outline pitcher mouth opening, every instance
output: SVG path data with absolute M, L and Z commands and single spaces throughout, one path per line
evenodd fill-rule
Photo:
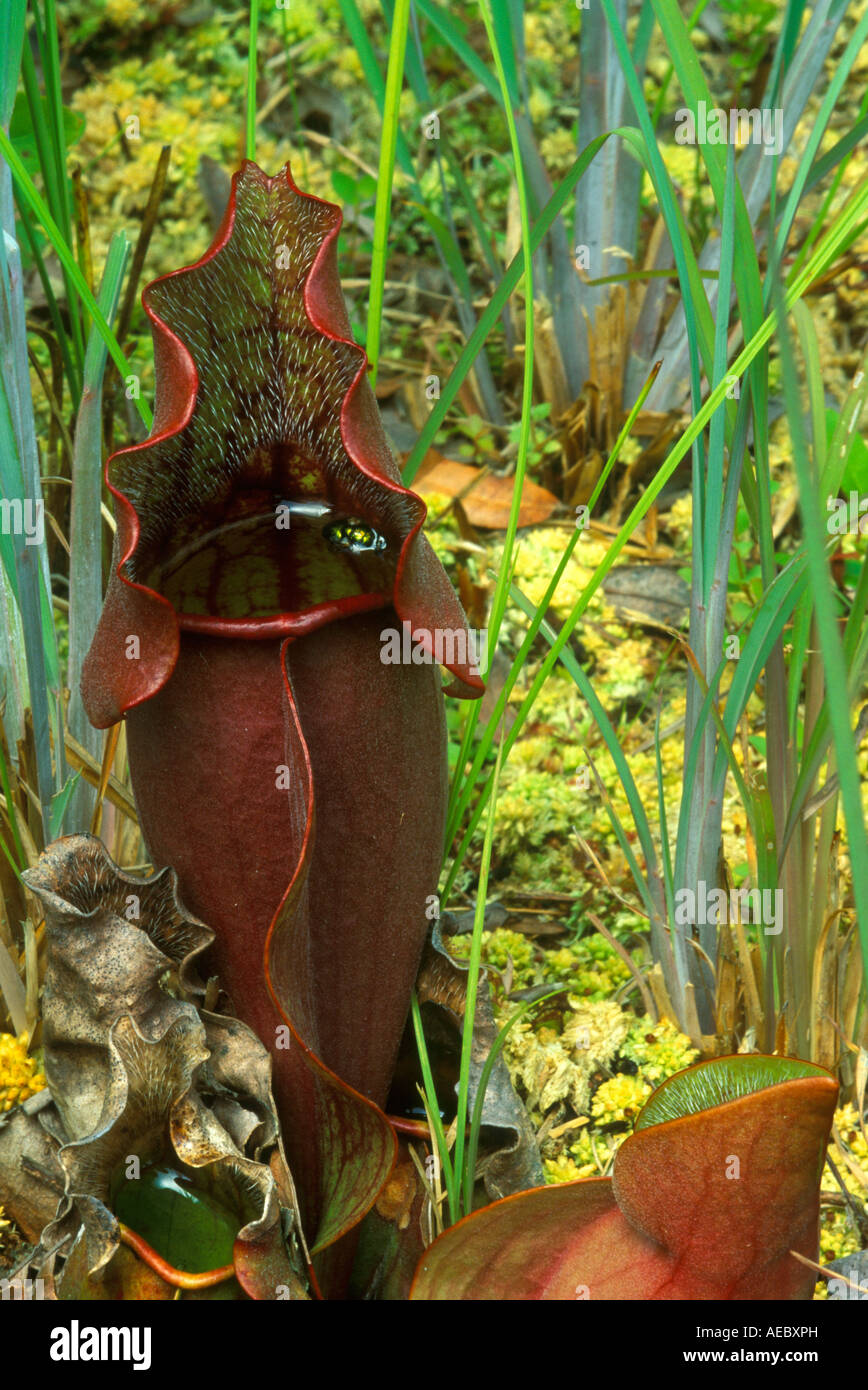
M 391 605 L 402 541 L 379 518 L 364 515 L 362 499 L 329 497 L 323 469 L 294 446 L 274 445 L 255 449 L 231 483 L 218 486 L 212 498 L 200 499 L 194 512 L 170 523 L 157 544 L 143 537 L 124 567 L 128 578 L 159 594 L 172 605 L 182 629 L 220 635 L 299 634 L 336 619 Z

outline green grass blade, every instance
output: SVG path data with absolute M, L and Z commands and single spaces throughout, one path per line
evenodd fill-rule
M 508 700 L 519 673 L 524 667 L 545 615 L 582 533 L 577 523 L 561 557 L 512 664 L 506 680 L 479 743 L 469 774 L 462 781 L 462 769 L 469 753 L 470 739 L 463 744 L 447 813 L 446 846 L 451 845 L 470 800 L 472 791 L 491 748 Z M 654 367 L 627 417 L 588 502 L 588 515 L 591 515 L 657 375 L 658 366 Z M 474 715 L 478 721 L 478 705 L 474 704 L 468 717 L 468 728 L 475 729 Z M 449 882 L 450 887 L 461 861 L 462 850 L 454 862 Z
M 9 748 L 15 748 L 24 731 L 23 723 L 27 683 L 26 668 L 18 600 L 18 588 L 13 544 L 10 536 L 0 529 L 0 703 L 3 709 L 3 721 Z M 6 43 L 0 50 L 0 127 L 7 131 L 14 104 L 25 31 L 26 0 L 0 0 L 0 30 L 6 37 Z M 5 769 L 0 769 L 4 778 L 3 787 L 14 826 L 13 836 L 18 837 Z M 0 171 L 0 199 L 12 194 L 7 181 Z M 11 205 L 0 217 L 0 224 L 14 225 Z M 15 839 L 22 867 L 24 863 L 20 840 Z M 7 310 L 8 321 L 11 322 L 11 310 Z
M 38 273 L 63 362 L 66 379 L 73 399 L 80 398 L 82 363 L 74 358 L 74 345 L 64 326 L 55 291 L 47 270 L 29 208 L 26 203 L 20 202 L 18 209 L 19 220 Z
M 502 89 L 498 81 L 467 40 L 463 23 L 452 16 L 449 11 L 431 0 L 415 0 L 418 10 L 438 33 L 459 60 L 465 65 L 472 76 L 496 103 L 500 104 Z
M 492 328 L 497 321 L 521 278 L 524 268 L 523 251 L 519 251 L 510 263 L 442 388 L 440 397 L 435 403 L 417 441 L 406 460 L 402 475 L 405 486 L 410 486 L 437 432 Z M 582 152 L 531 229 L 530 250 L 534 255 L 552 224 L 563 209 L 572 191 L 598 150 L 609 136 L 604 136 Z
M 692 306 L 693 314 L 687 318 L 687 332 L 690 387 L 694 409 L 698 408 L 701 396 L 700 385 L 700 356 L 707 375 L 711 368 L 712 340 L 712 325 L 707 293 L 691 253 L 689 261 L 685 253 L 690 241 L 682 232 L 683 220 L 675 198 L 670 177 L 660 154 L 641 84 L 634 69 L 627 41 L 612 0 L 601 0 L 613 43 L 621 65 L 623 75 L 644 140 L 644 154 L 671 243 L 682 294 Z M 703 450 L 698 442 L 697 451 L 701 463 Z
M 452 291 L 461 328 L 467 337 L 473 333 L 476 323 L 471 286 L 459 244 L 452 227 L 436 216 L 426 218 L 434 234 L 437 252 L 443 264 Z M 386 86 L 379 69 L 377 58 L 355 0 L 339 0 L 342 16 L 356 49 L 368 87 L 382 116 L 385 110 Z M 492 421 L 498 422 L 503 418 L 489 364 L 484 352 L 476 366 L 478 384 L 484 410 Z M 396 138 L 396 158 L 407 179 L 412 196 L 420 210 L 428 204 L 416 177 L 413 156 L 399 128 Z M 471 215 L 485 244 L 484 229 L 475 208 Z M 441 181 L 448 214 L 448 192 Z M 450 165 L 458 167 L 453 158 Z
M 567 275 L 577 291 L 576 320 L 580 331 L 570 333 L 567 321 L 556 323 L 569 380 L 578 395 L 590 373 L 590 345 L 586 323 L 593 326 L 598 310 L 610 300 L 611 290 L 598 282 L 624 266 L 623 253 L 636 257 L 643 171 L 624 142 L 608 143 L 592 165 L 574 201 L 574 246 L 585 248 L 594 283 L 577 278 L 572 261 L 561 270 L 553 266 L 555 282 L 559 287 Z M 581 93 L 578 132 L 582 144 L 611 129 L 621 126 L 629 117 L 629 103 L 623 70 L 603 11 L 596 4 L 582 14 L 579 45 Z M 627 23 L 627 0 L 614 0 L 622 25 Z M 641 78 L 645 68 L 634 46 L 633 60 Z M 576 358 L 569 361 L 571 339 L 576 343 Z
M 50 738 L 49 687 L 58 692 L 59 680 L 44 526 L 44 513 L 29 375 L 20 256 L 15 230 L 9 169 L 0 160 L 0 494 L 9 511 L 15 581 L 4 594 L 5 622 L 4 645 L 18 665 L 11 675 L 16 687 L 13 717 L 17 722 L 23 714 L 20 654 L 23 647 L 27 678 L 27 693 L 32 714 L 38 790 L 42 809 L 44 833 L 48 831 L 50 799 L 54 789 Z M 9 603 L 14 593 L 19 619 L 13 617 Z M 4 547 L 3 564 L 8 568 L 10 547 Z M 0 131 L 0 138 L 9 144 L 5 131 Z M 62 754 L 57 764 L 60 775 Z
M 92 326 L 85 359 L 84 388 L 75 430 L 71 514 L 69 590 L 69 731 L 98 760 L 102 744 L 101 732 L 93 728 L 83 708 L 79 687 L 82 667 L 102 612 L 102 525 L 101 508 L 103 465 L 102 428 L 102 387 L 107 358 L 106 345 Z M 112 238 L 97 302 L 108 325 L 114 321 L 130 250 L 126 235 L 120 232 Z M 95 802 L 94 789 L 81 782 L 69 807 L 77 829 L 87 829 Z
M 852 381 L 850 389 L 841 408 L 837 425 L 831 440 L 825 450 L 824 462 L 820 471 L 819 494 L 824 504 L 824 512 L 828 515 L 828 499 L 837 496 L 841 486 L 851 439 L 859 430 L 861 417 L 868 407 L 868 352 L 866 352 Z M 822 438 L 825 444 L 825 430 Z
M 700 691 L 720 662 L 726 613 L 727 587 L 717 579 L 721 571 L 728 572 L 733 530 L 721 528 L 727 464 L 726 438 L 727 414 L 723 406 L 711 418 L 707 455 L 703 461 L 694 452 L 692 488 L 693 495 L 690 642 L 698 671 L 688 668 L 684 740 L 690 771 L 685 770 L 678 829 L 676 859 L 676 887 L 695 891 L 699 882 L 714 882 L 721 838 L 722 798 L 714 794 L 715 734 Z M 718 303 L 722 308 L 717 317 L 712 374 L 713 385 L 728 381 L 727 360 L 734 240 L 735 178 L 733 148 L 729 148 L 722 214 L 721 258 Z M 742 456 L 734 454 L 730 461 L 730 494 L 731 512 Z M 701 927 L 700 942 L 711 959 L 715 959 L 716 933 Z M 699 986 L 703 978 L 703 961 L 693 952 L 688 960 L 695 985 Z M 687 939 L 683 925 L 673 918 L 673 941 Z M 740 402 L 739 416 L 746 434 L 748 400 Z M 713 1021 L 702 1007 L 699 1021 L 707 1030 Z
M 24 714 L 27 703 L 27 673 L 19 606 L 17 598 L 17 576 L 15 572 L 14 555 L 10 548 L 10 558 L 4 554 L 0 570 L 0 705 L 7 744 L 11 748 L 17 748 L 18 742 L 24 735 Z
M 678 8 L 667 0 L 652 0 L 665 43 L 675 65 L 676 73 L 688 106 L 695 114 L 701 102 L 710 110 L 714 109 L 715 103 L 703 73 L 696 50 L 690 38 L 686 23 Z M 734 279 L 745 339 L 749 338 L 760 324 L 763 310 L 762 291 L 752 223 L 740 184 L 736 181 L 734 214 L 740 254 L 734 264 Z M 720 215 L 724 213 L 727 158 L 719 146 L 702 140 L 699 146 Z M 718 316 L 728 319 L 728 302 L 718 301 Z M 715 300 L 713 285 L 709 297 Z
M 493 660 L 507 599 L 508 587 L 513 565 L 513 554 L 530 440 L 534 360 L 533 265 L 530 247 L 530 228 L 527 190 L 521 151 L 512 103 L 509 95 L 507 74 L 488 0 L 480 0 L 480 7 L 497 71 L 509 133 L 517 187 L 522 235 L 522 253 L 524 262 L 525 316 L 525 348 L 523 370 L 522 411 L 513 492 L 503 551 L 503 558 L 491 605 L 488 632 L 488 665 Z
M 25 988 L 9 953 L 4 946 L 0 952 L 0 996 L 5 1001 L 13 1027 L 18 1035 L 28 1032 L 28 1023 Z M 0 840 L 0 846 L 8 859 L 9 853 L 5 843 Z M 15 870 L 14 862 L 10 860 L 13 870 Z
M 761 606 L 754 616 L 749 633 L 742 648 L 728 693 L 724 721 L 729 739 L 734 739 L 737 725 L 743 714 L 773 647 L 778 640 L 796 605 L 804 593 L 809 582 L 804 556 L 799 556 L 786 565 L 778 574 L 764 596 Z
M 259 0 L 249 0 L 248 52 L 246 86 L 245 141 L 246 159 L 255 161 L 257 99 L 257 58 L 259 15 Z
M 530 1001 L 517 1010 L 500 1029 L 483 1066 L 480 1075 L 471 1119 L 465 1164 L 467 1175 L 475 1175 L 485 1096 L 492 1072 L 512 1027 L 517 1022 L 542 1003 L 561 992 L 559 987 L 535 1000 Z
M 0 0 L 0 22 L 5 41 L 0 51 L 0 127 L 7 131 L 15 99 L 22 55 L 25 30 L 26 0 Z
M 662 703 L 661 699 L 655 722 L 655 764 L 658 798 L 658 822 L 661 846 L 661 858 L 667 916 L 668 921 L 674 921 L 674 884 L 670 837 L 669 833 L 662 764 L 662 745 L 660 725 L 661 721 Z
M 383 121 L 377 183 L 366 346 L 370 369 L 370 378 L 372 389 L 376 384 L 379 355 L 381 324 L 393 182 L 399 119 L 399 111 L 409 19 L 409 0 L 396 0 L 391 32 L 383 115 Z
M 54 789 L 49 729 L 48 672 L 45 656 L 39 551 L 44 548 L 44 533 L 41 544 L 29 544 L 24 534 L 16 534 L 14 546 L 18 601 L 27 671 L 29 704 L 32 715 L 37 768 L 37 779 L 46 843 L 50 837 L 50 804 Z M 5 375 L 0 379 L 0 487 L 4 500 L 34 507 L 42 503 L 41 496 L 25 486 L 18 435 L 15 429 Z M 3 257 L 3 273 L 7 265 Z
M 868 11 L 856 25 L 842 56 L 836 58 L 833 72 L 818 113 L 812 120 L 805 147 L 800 156 L 796 175 L 785 202 L 776 235 L 774 256 L 777 263 L 782 258 L 805 188 L 829 121 L 835 110 L 854 62 L 861 53 L 868 37 Z M 770 279 L 766 285 L 765 304 L 769 304 L 772 284 Z
M 582 694 L 599 729 L 626 794 L 645 860 L 648 881 L 659 880 L 659 870 L 652 835 L 643 804 L 616 732 L 586 673 L 568 648 L 563 648 L 560 653 L 561 663 L 568 672 Z M 510 589 L 511 597 L 529 619 L 533 619 L 537 611 L 536 605 L 513 583 Z M 555 643 L 557 635 L 544 618 L 538 629 L 552 647 Z
M 585 752 L 597 782 L 600 795 L 650 921 L 655 956 L 663 965 L 667 985 L 673 998 L 679 997 L 680 989 L 665 937 L 663 884 L 653 840 L 643 803 L 616 733 L 588 677 L 570 650 L 565 647 L 560 653 L 561 662 L 581 692 L 600 731 L 626 795 L 645 861 L 645 874 L 641 872 L 625 831 L 589 754 Z M 512 598 L 530 619 L 535 616 L 535 607 L 516 585 L 511 585 Z M 543 621 L 538 628 L 551 646 L 557 637 L 547 622 Z M 687 979 L 682 956 L 682 979 Z
M 0 741 L 0 788 L 6 803 L 7 815 L 17 859 L 17 869 L 22 871 L 28 867 L 28 863 L 19 828 L 16 809 L 12 794 L 9 773 L 3 749 L 2 741 Z
M 513 25 L 520 26 L 524 20 L 520 13 L 510 14 L 508 4 L 495 4 L 488 6 L 491 25 L 489 40 L 493 50 L 496 46 L 502 78 L 500 83 L 501 99 L 507 103 L 514 115 L 521 105 L 515 49 Z
M 670 60 L 660 83 L 660 87 L 652 115 L 652 125 L 656 128 L 665 106 L 669 88 L 675 72 L 674 63 Z M 710 0 L 699 0 L 686 22 L 688 30 L 691 34 Z M 653 19 L 653 11 L 651 0 L 646 0 L 643 9 L 643 19 L 649 10 Z
M 376 53 L 355 0 L 339 0 L 341 13 L 359 58 L 367 86 L 382 116 L 385 108 L 386 92 L 386 83 L 379 69 Z M 396 158 L 406 176 L 415 183 L 415 169 L 412 155 L 403 134 L 398 129 L 396 143 Z M 417 192 L 421 201 L 421 191 Z
M 868 970 L 868 839 L 861 793 L 861 782 L 850 720 L 847 673 L 826 551 L 828 536 L 815 501 L 816 493 L 802 423 L 802 411 L 793 349 L 780 298 L 776 297 L 775 309 L 780 317 L 780 345 L 785 396 L 799 490 L 804 536 L 826 682 L 826 694 L 840 780 L 840 794 L 846 820 L 854 899 L 864 965 Z
M 466 1167 L 464 1162 L 469 1095 L 471 1059 L 479 978 L 481 967 L 481 949 L 490 865 L 492 853 L 497 790 L 502 764 L 503 751 L 502 744 L 494 771 L 477 891 L 474 923 L 469 954 L 460 1063 L 456 1124 L 457 1128 L 454 1155 L 454 1170 L 463 1188 L 463 1215 L 469 1215 L 473 1205 L 473 1174 Z
M 414 989 L 411 999 L 411 1014 L 424 1085 L 428 1112 L 434 1132 L 433 1136 L 438 1152 L 449 1204 L 451 1222 L 455 1223 L 460 1218 L 460 1193 L 440 1114 L 439 1103 L 428 1052 L 417 994 Z
M 623 523 L 604 560 L 595 572 L 535 677 L 506 740 L 505 751 L 507 755 L 519 733 L 523 722 L 561 650 L 568 640 L 579 617 L 613 565 L 627 541 L 691 446 L 725 398 L 728 386 L 725 380 L 714 388 Z M 853 193 L 805 267 L 789 281 L 784 301 L 787 310 L 800 299 L 815 277 L 823 272 L 833 259 L 868 198 L 868 180 L 864 180 Z M 771 313 L 730 365 L 730 374 L 741 375 L 771 338 L 776 326 L 776 316 Z M 448 892 L 482 812 L 477 808 L 464 834 L 446 886 Z M 790 583 L 796 566 L 794 562 L 782 573 Z M 742 655 L 733 684 L 738 681 L 745 663 Z M 769 649 L 779 634 L 779 629 L 769 638 Z M 805 583 L 804 573 L 799 570 L 797 576 Z M 484 792 L 479 805 L 484 805 Z
M 788 68 L 779 95 L 775 95 L 774 82 L 770 82 L 764 101 L 774 101 L 776 109 L 782 112 L 782 145 L 787 149 L 822 71 L 825 60 L 846 7 L 846 0 L 821 0 L 814 8 L 800 43 Z M 687 370 L 686 329 L 689 325 L 689 315 L 685 316 L 684 305 L 679 305 L 670 319 L 657 350 L 667 358 L 667 373 L 661 397 L 656 402 L 658 408 L 676 405 L 680 397 L 679 383 Z M 740 153 L 737 164 L 738 177 L 751 220 L 758 219 L 764 203 L 774 192 L 772 173 L 777 161 L 767 157 L 762 146 L 756 143 Z M 714 231 L 706 241 L 701 258 L 705 265 L 715 265 L 718 245 Z M 667 12 L 676 22 L 674 5 L 667 3 Z M 750 328 L 746 328 L 745 337 L 749 336 Z
M 713 579 L 718 566 L 718 547 L 726 467 L 725 454 L 725 435 L 726 413 L 722 408 L 712 418 L 710 426 L 706 478 L 694 478 L 694 510 L 699 500 L 700 527 L 694 529 L 694 565 L 697 561 L 696 539 L 701 535 L 699 562 L 700 588 L 703 610 L 707 611 L 709 624 L 712 625 Z M 720 278 L 718 284 L 718 302 L 720 306 L 730 306 L 735 236 L 734 215 L 735 195 L 734 151 L 731 146 L 728 151 L 726 181 L 722 214 Z M 717 384 L 727 377 L 727 362 L 729 315 L 723 307 L 717 317 L 712 381 Z M 722 604 L 725 612 L 726 592 L 717 590 L 717 618 Z M 710 658 L 716 661 L 716 652 Z
M 45 112 L 39 96 L 29 47 L 25 46 L 22 58 L 22 68 L 28 87 L 28 103 L 35 132 L 41 128 L 40 167 L 45 180 L 49 211 L 60 229 L 66 247 L 71 251 L 73 244 L 72 196 L 67 168 L 57 21 L 54 0 L 44 0 L 43 14 L 34 0 L 32 14 L 39 52 L 45 92 Z M 61 267 L 66 291 L 73 355 L 80 371 L 84 352 L 81 302 L 73 292 L 73 282 L 63 261 Z
M 95 299 L 51 214 L 40 196 L 5 132 L 0 131 L 0 153 L 9 165 L 15 178 L 20 193 L 45 231 L 56 253 L 68 272 L 78 295 L 86 307 L 90 316 L 107 346 L 110 355 L 122 377 L 132 375 L 132 369 L 100 311 Z M 135 403 L 141 418 L 149 431 L 153 422 L 152 412 L 144 400 L 138 397 Z
M 61 790 L 53 796 L 50 811 L 50 839 L 54 840 L 64 833 L 64 822 L 67 821 L 67 833 L 74 830 L 73 798 L 76 791 L 80 788 L 82 781 L 81 773 L 77 771 L 69 776 Z

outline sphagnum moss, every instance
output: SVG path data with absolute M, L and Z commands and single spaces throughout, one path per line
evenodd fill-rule
M 17 1037 L 11 1034 L 0 1034 L 0 1113 L 9 1111 L 46 1087 L 46 1079 L 40 1068 L 37 1058 L 28 1054 L 29 1036 L 25 1033 Z
M 861 1178 L 853 1170 L 835 1140 L 829 1144 L 829 1154 L 847 1190 L 868 1222 L 868 1149 L 855 1106 L 849 1103 L 835 1112 L 835 1129 L 846 1146 L 850 1160 L 861 1172 Z M 849 1209 L 827 1207 L 822 1210 L 820 1233 L 820 1260 L 822 1264 L 856 1253 L 862 1249 L 864 1242 Z M 827 1281 L 820 1279 L 816 1285 L 815 1298 L 828 1299 Z

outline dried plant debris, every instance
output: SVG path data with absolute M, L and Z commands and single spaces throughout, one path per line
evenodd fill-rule
M 86 1298 L 187 1298 L 307 1298 L 291 1178 L 283 1159 L 270 1085 L 271 1057 L 253 1033 L 241 1021 L 206 1011 L 194 960 L 212 941 L 211 930 L 187 914 L 177 898 L 175 875 L 170 869 L 145 880 L 120 871 L 94 836 L 71 836 L 53 843 L 24 878 L 44 909 L 47 965 L 43 1008 L 44 1064 L 49 1089 L 13 1109 L 0 1126 L 0 1200 L 24 1232 L 37 1243 L 28 1269 L 44 1282 L 47 1297 Z
M 560 1101 L 567 1101 L 576 1115 L 587 1114 L 590 1102 L 590 1080 L 596 1070 L 614 1059 L 629 1030 L 630 1019 L 619 1004 L 613 1001 L 581 1001 L 572 996 L 570 1000 L 570 1015 L 559 1034 L 553 1028 L 535 1031 L 531 1021 L 520 1020 L 513 1029 L 506 1045 L 510 1063 L 526 1094 L 528 1106 L 532 1113 L 543 1115 Z

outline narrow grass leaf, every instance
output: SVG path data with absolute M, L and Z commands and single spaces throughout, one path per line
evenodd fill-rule
M 376 198 L 366 346 L 370 369 L 371 387 L 376 385 L 391 205 L 400 104 L 409 18 L 409 0 L 396 0 L 391 32 L 383 116 Z
M 417 994 L 414 989 L 411 999 L 411 1014 L 424 1085 L 427 1109 L 447 1192 L 451 1221 L 455 1222 L 459 1218 L 460 1206 L 460 1195 L 455 1177 L 455 1172 L 440 1114 L 439 1102 L 428 1052 Z
M 247 160 L 255 160 L 257 100 L 257 58 L 259 15 L 259 0 L 249 0 L 248 42 L 246 91 L 245 146 Z
M 839 772 L 841 796 L 847 827 L 854 899 L 864 965 L 868 969 L 868 841 L 861 795 L 861 782 L 851 726 L 847 694 L 848 686 L 846 666 L 838 626 L 838 617 L 829 574 L 826 551 L 827 535 L 814 502 L 815 494 L 802 422 L 794 355 L 779 296 L 775 307 L 780 319 L 780 342 L 785 396 L 798 482 L 806 549 L 826 680 L 826 694 Z
M 102 388 L 107 358 L 106 344 L 93 326 L 89 335 L 84 367 L 84 387 L 75 430 L 71 511 L 69 585 L 69 657 L 67 682 L 70 693 L 68 727 L 73 736 L 95 757 L 99 754 L 103 737 L 86 716 L 79 691 L 82 668 L 101 615 L 103 598 L 102 573 L 102 524 L 101 509 L 103 466 L 102 427 Z M 110 245 L 98 300 L 99 308 L 109 326 L 114 322 L 130 250 L 125 233 L 116 233 Z M 69 809 L 79 830 L 89 825 L 94 807 L 93 790 L 82 782 Z
M 0 130 L 0 152 L 10 166 L 21 194 L 44 229 L 55 251 L 71 278 L 77 294 L 86 307 L 90 316 L 107 346 L 109 353 L 123 378 L 131 374 L 131 367 L 118 345 L 114 335 L 101 314 L 93 294 L 87 285 L 61 233 L 4 131 Z M 149 431 L 153 421 L 152 412 L 144 400 L 137 397 L 135 404 L 144 423 Z

